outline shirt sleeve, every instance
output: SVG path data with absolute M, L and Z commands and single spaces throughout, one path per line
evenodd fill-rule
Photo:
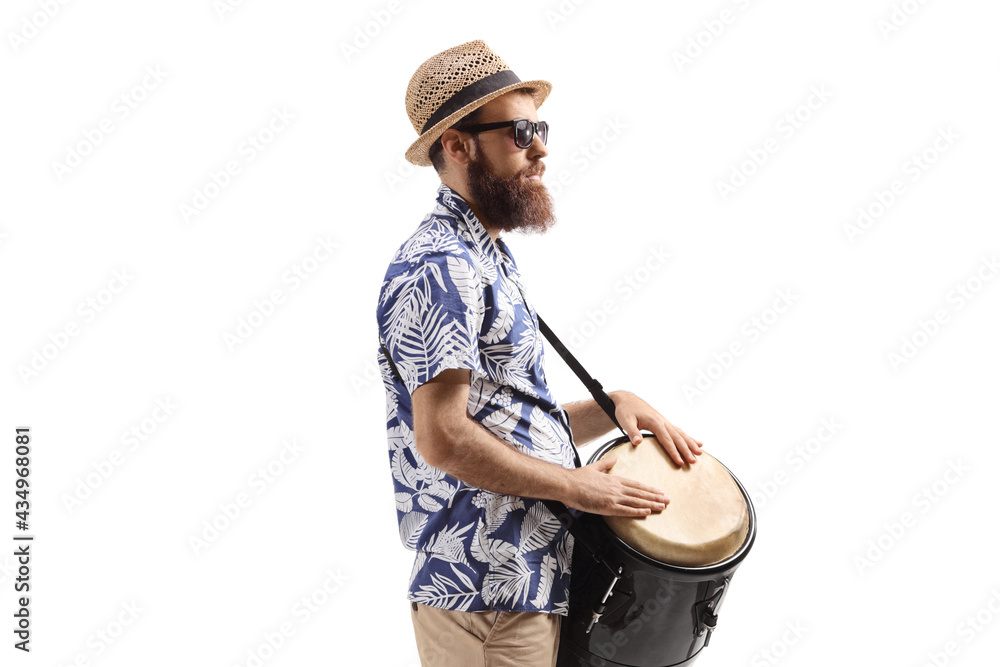
M 485 375 L 480 363 L 479 338 L 485 309 L 482 280 L 474 266 L 464 257 L 451 254 L 432 254 L 424 256 L 384 284 L 378 313 L 379 333 L 409 393 L 446 369 L 468 369 Z

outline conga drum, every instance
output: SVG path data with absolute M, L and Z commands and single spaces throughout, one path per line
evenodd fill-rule
M 667 667 L 690 664 L 709 641 L 733 575 L 753 544 L 756 531 L 754 510 L 748 494 L 728 469 L 706 452 L 692 465 L 676 466 L 653 436 L 646 434 L 644 441 L 635 447 L 624 436 L 604 445 L 590 458 L 590 464 L 612 454 L 618 460 L 608 473 L 640 481 L 664 490 L 670 501 L 663 511 L 640 518 L 604 517 L 584 513 L 575 519 L 578 527 L 598 553 L 594 555 L 576 545 L 573 554 L 568 615 L 563 621 L 557 667 Z

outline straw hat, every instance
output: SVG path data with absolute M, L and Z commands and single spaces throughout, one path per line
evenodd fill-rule
M 532 88 L 536 91 L 533 95 L 536 108 L 540 107 L 551 91 L 551 83 L 541 80 L 521 81 L 501 58 L 480 39 L 451 48 L 430 58 L 419 67 L 410 80 L 406 95 L 406 109 L 411 122 L 419 137 L 405 153 L 407 161 L 420 166 L 431 166 L 428 148 L 450 127 L 467 114 L 497 97 L 518 88 Z

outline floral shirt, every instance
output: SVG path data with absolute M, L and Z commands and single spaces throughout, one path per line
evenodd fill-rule
M 487 430 L 520 452 L 571 469 L 576 464 L 567 414 L 550 393 L 543 370 L 543 345 L 534 311 L 527 302 L 514 259 L 503 240 L 494 241 L 459 194 L 441 184 L 435 207 L 397 252 L 386 273 L 377 310 L 379 334 L 395 365 L 395 372 L 380 349 L 377 353 L 385 388 L 389 463 L 393 478 L 400 538 L 407 548 L 417 551 L 407 598 L 434 607 L 465 611 L 540 611 L 566 615 L 572 538 L 539 500 L 500 494 L 471 486 L 426 463 L 418 452 L 413 432 L 412 391 L 446 369 L 470 369 L 469 414 Z

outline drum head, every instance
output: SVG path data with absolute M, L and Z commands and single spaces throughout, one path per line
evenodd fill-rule
M 688 567 L 706 566 L 721 562 L 736 552 L 743 544 L 749 528 L 749 511 L 744 497 L 729 471 L 708 453 L 700 454 L 697 463 L 678 467 L 668 456 L 656 438 L 647 435 L 641 444 L 634 446 L 627 441 L 608 450 L 600 458 L 616 456 L 618 460 L 608 473 L 642 482 L 662 490 L 670 501 L 663 511 L 640 518 L 618 517 L 603 517 L 612 531 L 627 544 L 644 555 L 664 563 Z

